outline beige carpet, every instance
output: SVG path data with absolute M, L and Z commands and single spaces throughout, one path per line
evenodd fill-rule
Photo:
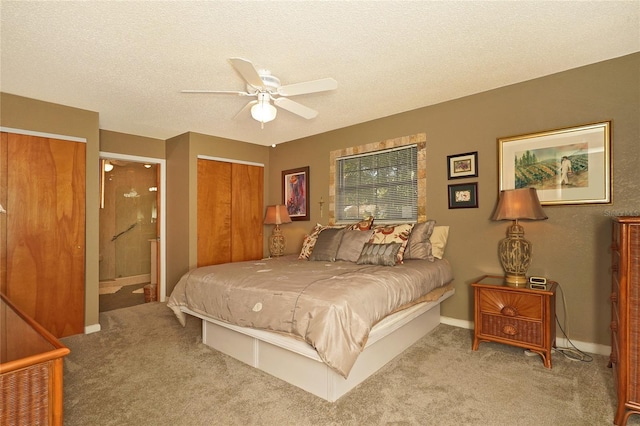
M 607 357 L 595 355 L 592 363 L 575 362 L 555 354 L 553 369 L 545 369 L 538 357 L 527 357 L 520 349 L 492 343 L 482 343 L 478 352 L 471 351 L 471 331 L 442 324 L 369 379 L 335 403 L 329 403 L 207 347 L 200 342 L 200 320 L 190 317 L 186 328 L 181 327 L 170 310 L 160 302 L 100 313 L 102 332 L 61 339 L 72 351 L 65 361 L 65 425 L 103 425 L 467 425 L 612 425 L 615 400 L 611 370 L 606 367 Z M 632 416 L 629 425 L 640 425 L 640 416 Z

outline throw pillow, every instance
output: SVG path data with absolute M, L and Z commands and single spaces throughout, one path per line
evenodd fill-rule
M 376 244 L 370 243 L 366 243 L 356 263 L 359 264 L 365 264 L 387 266 L 395 266 L 397 262 L 397 256 L 402 244 L 400 243 Z
M 397 254 L 397 263 L 403 263 L 403 255 L 414 225 L 412 224 L 384 225 L 374 227 L 374 233 L 369 242 L 376 244 L 383 244 L 395 242 L 402 244 Z
M 373 224 L 374 218 L 373 216 L 369 216 L 368 218 L 364 219 L 361 221 L 354 224 L 348 226 L 346 229 L 351 230 L 358 230 L 362 231 L 371 229 Z
M 320 232 L 324 227 L 322 224 L 317 223 L 309 234 L 305 236 L 303 242 L 301 251 L 298 258 L 303 260 L 307 260 L 311 254 L 313 250 L 313 248 L 316 243 L 317 238 Z
M 345 230 L 340 243 L 336 257 L 336 260 L 341 260 L 353 262 L 357 262 L 364 246 L 369 241 L 374 231 Z
M 411 232 L 404 255 L 404 259 L 416 259 L 434 261 L 434 257 L 432 251 L 432 247 L 430 239 L 436 222 L 433 219 L 425 222 L 417 223 Z
M 443 258 L 445 249 L 447 242 L 449 230 L 449 226 L 435 226 L 432 234 L 430 238 L 431 243 L 434 257 L 441 259 Z
M 320 232 L 312 252 L 309 258 L 310 261 L 326 261 L 335 262 L 337 253 L 344 230 L 343 228 L 326 228 Z

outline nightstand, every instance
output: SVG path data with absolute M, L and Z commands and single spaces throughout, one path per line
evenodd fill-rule
M 472 284 L 474 291 L 474 320 L 475 324 L 472 350 L 477 351 L 480 341 L 491 341 L 521 347 L 541 355 L 545 367 L 552 368 L 551 351 L 555 344 L 556 335 L 555 318 L 555 302 L 557 283 L 549 280 L 544 290 L 532 289 L 525 287 L 509 287 L 502 276 L 487 275 Z

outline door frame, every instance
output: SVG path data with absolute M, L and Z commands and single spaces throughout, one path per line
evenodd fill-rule
M 159 208 L 160 216 L 160 234 L 159 238 L 160 248 L 159 258 L 160 264 L 160 276 L 158 282 L 159 288 L 157 293 L 159 302 L 165 302 L 166 298 L 166 207 L 166 160 L 156 158 L 139 156 L 100 151 L 99 156 L 100 159 L 108 159 L 128 161 L 142 163 L 155 164 L 159 167 L 160 181 L 160 187 L 158 190 L 160 197 L 160 204 Z

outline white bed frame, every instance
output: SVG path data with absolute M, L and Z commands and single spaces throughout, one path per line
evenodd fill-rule
M 455 290 L 451 289 L 434 302 L 424 302 L 389 316 L 375 326 L 370 333 L 367 343 L 346 379 L 330 368 L 322 361 L 313 347 L 302 341 L 277 333 L 237 326 L 212 319 L 183 307 L 181 311 L 202 319 L 202 339 L 204 344 L 298 387 L 330 402 L 336 401 L 436 327 L 440 322 L 440 303 L 454 294 Z

